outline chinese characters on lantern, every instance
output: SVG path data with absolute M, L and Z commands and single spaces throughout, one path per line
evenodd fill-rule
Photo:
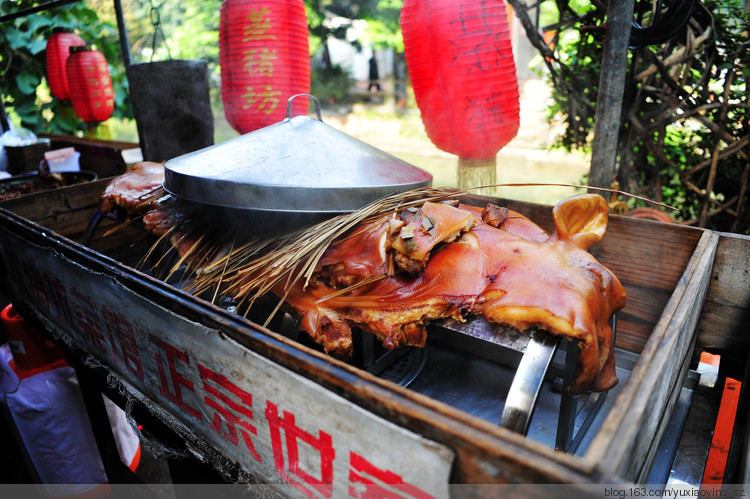
M 254 109 L 269 114 L 273 112 L 279 104 L 281 92 L 273 89 L 271 84 L 247 85 L 243 96 L 245 102 L 243 109 Z M 247 23 L 244 28 L 243 43 L 258 42 L 267 42 L 276 38 L 271 29 L 270 11 L 266 8 L 252 9 L 247 17 Z M 276 50 L 263 47 L 249 48 L 243 51 L 244 57 L 243 66 L 251 76 L 255 75 L 273 77 L 273 62 L 277 59 Z
M 278 122 L 286 117 L 286 103 L 291 96 L 310 92 L 310 63 L 307 20 L 304 3 L 300 0 L 224 0 L 221 9 L 219 46 L 222 81 L 222 98 L 227 119 L 231 126 L 240 133 L 247 133 Z M 294 111 L 298 114 L 306 113 L 308 102 L 293 102 Z
M 470 0 L 459 2 L 452 0 L 404 0 L 400 21 L 404 40 L 404 52 L 416 99 L 427 134 L 437 147 L 464 160 L 486 160 L 493 172 L 496 154 L 519 132 L 519 94 L 507 12 L 503 3 L 484 0 Z

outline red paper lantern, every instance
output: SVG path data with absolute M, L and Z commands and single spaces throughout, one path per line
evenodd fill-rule
M 495 158 L 497 152 L 516 135 L 519 127 L 519 93 L 506 10 L 502 0 L 405 0 L 401 14 L 401 26 L 404 42 L 406 60 L 416 99 L 427 134 L 438 148 L 468 160 Z
M 288 100 L 292 95 L 310 92 L 310 63 L 307 20 L 303 0 L 224 0 L 221 7 L 219 48 L 222 82 L 222 96 L 227 120 L 234 129 L 243 134 L 282 121 L 286 116 Z M 293 114 L 307 114 L 309 103 L 306 99 L 296 99 L 293 103 Z
M 69 99 L 69 93 L 68 82 L 66 72 L 66 63 L 69 56 L 71 47 L 84 46 L 85 42 L 81 37 L 74 33 L 56 30 L 50 37 L 47 42 L 46 49 L 46 54 L 47 77 L 50 90 L 53 96 L 61 100 L 65 100 Z
M 106 120 L 111 116 L 114 109 L 114 91 L 107 61 L 101 52 L 85 47 L 76 47 L 71 50 L 71 54 L 67 61 L 66 70 L 70 94 L 70 99 L 75 113 L 84 121 L 88 123 L 98 123 Z

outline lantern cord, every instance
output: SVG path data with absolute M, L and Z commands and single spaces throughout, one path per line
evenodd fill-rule
M 159 9 L 163 3 L 157 7 L 149 0 L 150 8 L 150 18 L 154 31 L 152 45 L 151 62 L 153 62 L 154 52 L 155 54 L 158 34 L 160 33 L 165 47 L 167 51 L 168 59 L 171 60 L 171 55 L 164 32 L 161 28 L 161 25 Z

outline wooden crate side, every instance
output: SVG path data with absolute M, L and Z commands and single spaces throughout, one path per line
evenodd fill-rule
M 750 236 L 725 233 L 721 233 L 707 295 L 698 329 L 698 342 L 701 348 L 722 356 L 722 369 L 727 375 L 736 379 L 742 379 L 743 373 L 742 369 L 746 354 L 750 348 L 750 337 L 747 333 L 750 329 Z
M 107 178 L 94 181 L 28 195 L 0 202 L 0 208 L 5 209 L 21 217 L 78 243 L 83 243 L 84 232 L 98 210 L 101 193 L 112 179 Z M 135 266 L 147 252 L 155 239 L 145 232 L 141 221 L 137 220 L 129 224 L 105 217 L 100 222 L 94 234 L 88 244 L 92 249 L 124 263 Z
M 591 249 L 592 254 L 620 279 L 628 294 L 626 306 L 617 315 L 618 330 L 617 335 L 617 346 L 630 351 L 639 352 L 644 348 L 674 291 L 680 281 L 702 235 L 700 230 L 672 224 L 622 217 L 612 216 L 608 231 L 603 240 Z
M 36 193 L 0 202 L 0 207 L 8 210 L 26 219 L 52 230 L 61 235 L 67 236 L 76 235 L 82 233 L 98 208 L 100 196 L 110 179 L 105 178 L 90 182 Z
M 592 464 L 605 476 L 617 476 L 627 480 L 638 480 L 642 470 L 648 467 L 664 431 L 664 421 L 670 417 L 670 412 L 679 394 L 683 375 L 695 341 L 695 334 L 703 301 L 706 295 L 711 268 L 719 238 L 718 234 L 705 230 L 685 271 L 624 387 L 583 459 Z

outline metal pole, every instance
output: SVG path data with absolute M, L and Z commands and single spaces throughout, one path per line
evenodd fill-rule
M 129 42 L 124 18 L 121 1 L 119 0 L 114 0 L 114 7 L 116 15 L 121 51 L 124 65 L 127 69 L 131 64 L 131 56 L 129 46 Z
M 1 133 L 3 133 L 10 130 L 10 127 L 8 123 L 8 117 L 5 109 L 4 104 L 1 93 L 0 94 L 0 127 Z
M 589 176 L 589 186 L 611 188 L 617 158 L 618 136 L 620 123 L 627 65 L 628 48 L 633 17 L 634 0 L 609 0 L 607 8 L 607 30 L 603 48 L 602 63 L 596 113 L 591 166 Z M 602 193 L 606 200 L 610 198 L 609 193 Z
M 8 14 L 0 16 L 0 23 L 16 19 L 21 17 L 25 17 L 35 13 L 42 12 L 53 8 L 62 6 L 80 1 L 81 0 L 55 0 L 21 10 Z

